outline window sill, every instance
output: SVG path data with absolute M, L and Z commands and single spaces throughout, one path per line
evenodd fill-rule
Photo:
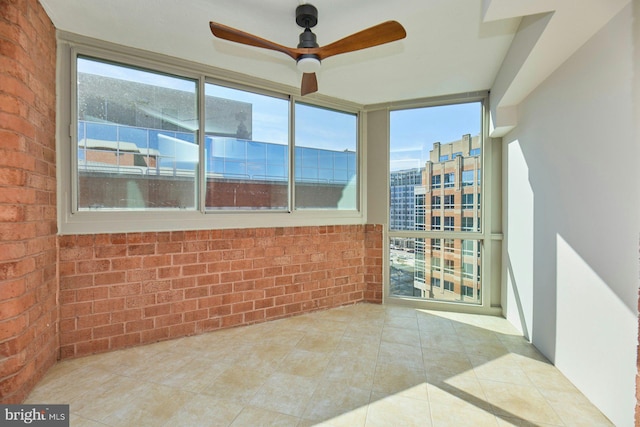
M 242 228 L 283 227 L 306 226 L 337 225 L 356 225 L 365 223 L 364 215 L 360 212 L 350 211 L 337 211 L 333 212 L 311 210 L 300 212 L 244 212 L 222 213 L 218 212 L 203 214 L 199 212 L 168 211 L 158 212 L 81 212 L 61 217 L 59 221 L 59 234 L 86 234 L 109 233 L 175 231 Z

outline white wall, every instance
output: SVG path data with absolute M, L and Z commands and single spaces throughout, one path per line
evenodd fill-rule
M 503 138 L 505 238 L 505 253 L 503 301 L 505 316 L 522 330 L 543 353 L 617 426 L 632 426 L 634 420 L 637 332 L 639 219 L 638 144 L 634 139 L 632 112 L 632 79 L 631 8 L 630 4 L 581 48 L 518 106 L 518 126 Z

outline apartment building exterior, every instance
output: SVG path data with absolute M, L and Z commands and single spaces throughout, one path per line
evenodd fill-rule
M 438 142 L 434 144 L 424 168 L 415 168 L 391 173 L 391 207 L 390 225 L 392 230 L 411 230 L 448 233 L 476 232 L 481 230 L 481 143 L 479 137 L 466 134 L 459 140 L 443 144 Z M 391 292 L 428 299 L 477 303 L 481 302 L 481 245 L 479 240 L 449 237 L 437 238 L 395 238 L 390 242 L 392 254 L 392 271 L 413 271 L 413 290 L 408 283 L 392 283 Z M 407 281 L 407 274 L 396 274 L 396 281 Z M 406 222 L 410 218 L 413 224 Z
M 421 188 L 423 178 L 424 168 L 414 168 L 390 172 L 390 199 L 389 220 L 390 228 L 394 230 L 415 230 L 416 225 L 415 206 L 416 201 L 415 196 L 415 188 Z M 392 247 L 399 249 L 413 249 L 413 240 L 404 238 L 394 238 L 392 241 Z

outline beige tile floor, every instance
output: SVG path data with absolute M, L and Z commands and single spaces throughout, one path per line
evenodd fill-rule
M 28 398 L 27 403 L 70 403 L 71 426 L 348 426 L 607 426 L 612 425 L 589 401 L 503 318 L 426 311 L 390 306 L 360 304 L 311 314 L 61 362 L 52 368 Z

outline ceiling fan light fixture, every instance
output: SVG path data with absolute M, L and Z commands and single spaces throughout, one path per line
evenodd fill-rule
M 319 71 L 321 66 L 321 62 L 316 56 L 312 55 L 302 55 L 297 61 L 297 68 L 304 73 L 314 73 Z
M 305 30 L 299 36 L 299 43 L 296 48 L 287 47 L 235 28 L 211 21 L 209 25 L 214 36 L 226 40 L 246 45 L 280 52 L 296 60 L 298 69 L 302 72 L 301 94 L 302 96 L 318 91 L 316 72 L 320 71 L 321 60 L 333 56 L 372 47 L 402 39 L 406 37 L 406 32 L 402 25 L 395 21 L 387 21 L 352 34 L 322 47 L 318 45 L 315 34 L 310 30 L 318 23 L 318 11 L 313 5 L 302 2 L 296 9 L 296 23 Z

